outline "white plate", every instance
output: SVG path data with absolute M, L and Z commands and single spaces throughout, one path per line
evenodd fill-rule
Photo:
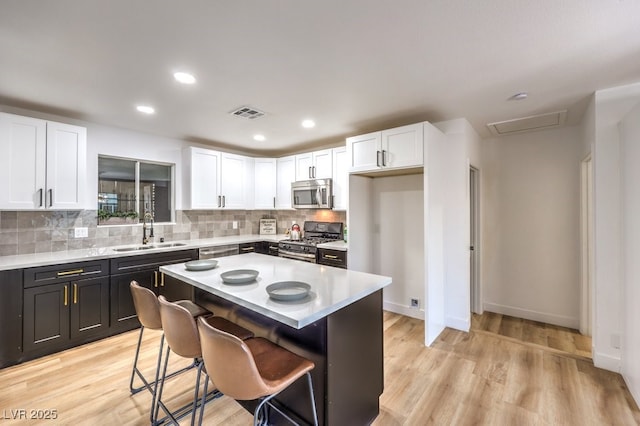
M 190 261 L 185 263 L 185 269 L 192 271 L 198 271 L 209 270 L 214 268 L 218 265 L 218 261 L 214 259 L 204 259 L 200 260 L 196 260 Z
M 304 299 L 309 294 L 311 287 L 309 284 L 297 281 L 284 281 L 271 284 L 265 288 L 271 299 L 282 301 L 291 301 Z
M 255 281 L 259 273 L 258 271 L 249 269 L 239 269 L 225 272 L 220 274 L 220 276 L 225 284 L 242 284 L 249 283 Z

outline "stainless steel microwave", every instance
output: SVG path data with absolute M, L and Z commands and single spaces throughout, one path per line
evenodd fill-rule
M 313 179 L 315 180 L 297 181 L 292 183 L 292 188 L 291 192 L 292 196 L 292 207 L 299 209 L 330 209 L 333 207 L 332 198 L 332 179 Z

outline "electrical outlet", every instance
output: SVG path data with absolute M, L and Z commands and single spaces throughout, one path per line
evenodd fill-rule
M 77 238 L 87 238 L 88 236 L 88 228 L 86 227 L 81 227 L 77 228 L 74 228 L 74 237 Z
M 232 227 L 233 229 L 237 229 L 238 227 L 238 221 L 233 221 L 232 223 Z
M 411 308 L 419 308 L 419 299 L 415 298 L 411 298 L 410 300 L 410 304 Z

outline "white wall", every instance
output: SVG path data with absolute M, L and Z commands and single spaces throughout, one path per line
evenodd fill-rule
M 489 311 L 575 328 L 579 325 L 580 231 L 580 165 L 582 158 L 582 141 L 579 127 L 569 127 L 561 129 L 528 133 L 483 140 L 482 196 L 484 204 L 482 245 L 484 250 L 483 265 L 484 307 Z
M 424 223 L 423 174 L 379 177 L 372 179 L 371 198 L 373 264 L 371 272 L 392 277 L 394 282 L 384 289 L 383 307 L 388 310 L 418 318 L 424 318 Z M 420 303 L 420 309 L 410 308 L 410 298 L 417 298 Z
M 595 147 L 594 151 L 595 211 L 595 256 L 593 356 L 595 366 L 615 371 L 621 371 L 621 341 L 625 318 L 624 313 L 623 284 L 623 237 L 624 231 L 622 221 L 624 214 L 621 190 L 623 171 L 620 151 L 621 147 L 619 125 L 622 120 L 640 101 L 640 83 L 598 91 L 595 95 Z M 637 165 L 639 159 L 634 159 Z
M 637 188 L 640 181 L 640 169 L 638 165 L 640 161 L 640 101 L 624 118 L 620 126 L 621 142 L 622 176 L 623 242 L 623 278 L 622 295 L 625 305 L 623 310 L 621 347 L 622 373 L 629 388 L 636 400 L 640 401 L 640 327 L 640 310 L 637 305 L 640 300 L 640 247 L 638 243 L 640 239 L 640 193 Z
M 445 136 L 442 148 L 436 151 L 438 155 L 434 157 L 432 151 L 428 154 L 431 158 L 428 167 L 438 166 L 442 172 L 441 181 L 444 210 L 443 221 L 443 240 L 445 279 L 444 295 L 445 325 L 459 330 L 468 331 L 470 327 L 470 293 L 470 208 L 469 169 L 471 165 L 479 169 L 482 177 L 482 166 L 480 156 L 480 138 L 464 118 L 434 124 Z M 480 244 L 477 253 L 478 258 L 482 259 L 482 248 Z
M 373 256 L 373 218 L 371 213 L 372 207 L 372 198 L 371 200 L 373 178 L 349 174 L 349 197 L 347 213 L 348 241 L 348 268 L 356 271 L 365 272 L 372 272 L 373 268 L 373 264 L 372 260 Z

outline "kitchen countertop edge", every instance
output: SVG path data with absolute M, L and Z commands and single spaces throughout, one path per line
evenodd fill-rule
M 0 271 L 5 271 L 58 264 L 62 264 L 140 255 L 202 248 L 263 241 L 277 242 L 289 237 L 285 235 L 268 235 L 251 234 L 245 235 L 218 237 L 204 239 L 167 241 L 164 243 L 183 244 L 178 246 L 166 247 L 158 247 L 150 249 L 119 252 L 113 249 L 139 246 L 142 244 L 132 244 L 109 247 L 80 249 L 65 251 L 42 253 L 4 256 L 0 256 Z M 163 244 L 156 241 L 148 245 Z

